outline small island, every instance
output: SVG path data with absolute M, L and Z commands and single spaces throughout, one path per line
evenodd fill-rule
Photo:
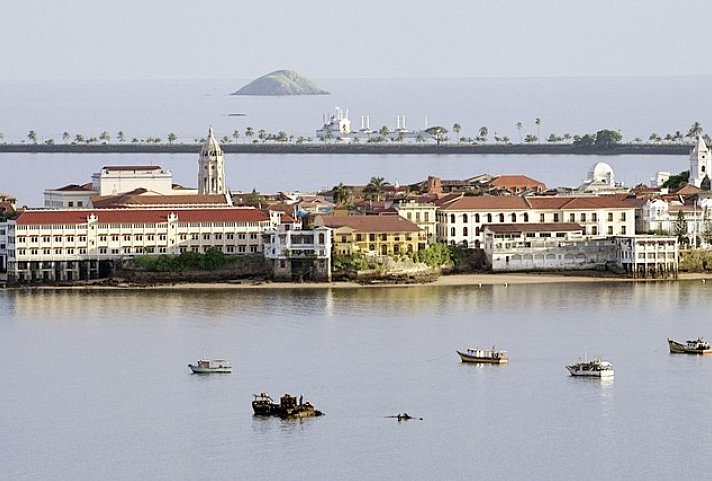
M 330 92 L 321 89 L 312 81 L 302 76 L 296 72 L 288 70 L 277 70 L 261 77 L 249 83 L 230 95 L 276 96 L 299 95 L 330 95 Z

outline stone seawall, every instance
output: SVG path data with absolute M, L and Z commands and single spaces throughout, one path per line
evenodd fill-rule
M 316 144 L 305 144 L 240 143 L 222 145 L 224 152 L 231 154 L 350 154 L 390 155 L 452 155 L 475 154 L 502 155 L 596 155 L 604 156 L 619 155 L 688 155 L 692 146 L 687 144 L 674 145 L 630 144 L 622 144 L 609 148 L 581 147 L 568 144 L 486 144 L 482 145 L 460 144 L 383 144 L 346 144 L 342 143 Z M 131 144 L 0 144 L 0 153 L 58 153 L 89 154 L 112 153 L 137 154 L 153 153 L 158 154 L 198 154 L 201 146 L 194 144 Z

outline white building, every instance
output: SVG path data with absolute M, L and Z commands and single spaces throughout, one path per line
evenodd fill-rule
M 437 208 L 434 204 L 418 202 L 414 200 L 403 200 L 393 205 L 400 216 L 416 224 L 421 229 L 427 240 L 427 244 L 431 245 L 435 243 L 437 238 L 436 235 L 437 230 L 436 219 L 437 217 L 436 212 Z
M 214 135 L 212 128 L 210 128 L 208 137 L 200 152 L 198 174 L 198 193 L 203 195 L 208 194 L 224 194 L 226 191 L 225 183 L 224 154 L 222 149 Z
M 690 168 L 689 183 L 699 188 L 705 177 L 710 178 L 712 170 L 712 161 L 709 150 L 701 136 L 698 136 L 696 145 L 692 150 L 690 154 Z
M 620 236 L 615 238 L 617 264 L 634 277 L 650 277 L 654 278 L 677 277 L 679 264 L 679 248 L 677 238 L 673 236 L 643 236 Z
M 622 183 L 616 183 L 613 168 L 608 164 L 604 162 L 597 162 L 589 170 L 587 179 L 583 181 L 581 185 L 575 190 L 582 192 L 591 192 L 599 194 L 622 192 L 626 192 L 627 190 Z
M 480 247 L 484 241 L 483 226 L 497 224 L 537 224 L 571 222 L 577 223 L 583 227 L 583 236 L 589 238 L 604 238 L 619 235 L 630 235 L 635 233 L 635 206 L 614 196 L 562 197 L 532 196 L 478 196 L 450 195 L 436 202 L 437 208 L 437 242 L 472 248 Z
M 641 232 L 659 233 L 684 237 L 689 244 L 697 247 L 708 246 L 712 244 L 712 198 L 705 198 L 695 202 L 685 203 L 678 201 L 666 201 L 662 199 L 654 199 L 646 201 L 642 208 L 641 221 Z
M 300 223 L 284 222 L 275 227 L 263 233 L 264 243 L 264 256 L 271 265 L 273 276 L 276 280 L 297 281 L 311 280 L 316 281 L 331 281 L 331 275 L 332 229 L 325 227 L 316 227 L 312 229 L 300 229 Z
M 47 210 L 25 210 L 14 219 L 0 224 L 0 240 L 5 238 L 5 249 L 0 251 L 0 257 L 6 258 L 8 282 L 55 281 L 70 281 L 105 277 L 117 260 L 137 255 L 179 254 L 187 251 L 204 253 L 208 248 L 216 248 L 229 255 L 262 253 L 262 233 L 273 227 L 274 220 L 268 213 L 252 208 L 234 208 L 226 208 L 169 210 L 147 209 Z

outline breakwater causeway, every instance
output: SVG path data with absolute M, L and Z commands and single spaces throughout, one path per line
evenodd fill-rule
M 607 148 L 586 147 L 569 144 L 509 144 L 505 145 L 489 144 L 480 145 L 464 144 L 341 144 L 274 144 L 260 143 L 232 144 L 228 143 L 221 145 L 225 153 L 266 154 L 359 154 L 382 155 L 386 154 L 399 155 L 451 155 L 474 154 L 503 155 L 675 155 L 688 155 L 692 146 L 687 144 L 622 144 Z M 197 153 L 201 147 L 197 144 L 144 144 L 140 143 L 120 144 L 26 144 L 0 144 L 0 153 L 66 153 L 87 154 L 110 153 L 131 154 L 154 153 L 168 154 Z

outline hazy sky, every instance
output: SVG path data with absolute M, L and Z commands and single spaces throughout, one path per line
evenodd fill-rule
M 708 61 L 712 43 L 712 2 L 708 0 L 378 0 L 251 0 L 64 0 L 0 0 L 0 79 L 164 78 L 251 79 L 277 69 L 293 69 L 311 78 L 473 77 L 587 76 L 604 75 L 712 75 L 712 62 Z

